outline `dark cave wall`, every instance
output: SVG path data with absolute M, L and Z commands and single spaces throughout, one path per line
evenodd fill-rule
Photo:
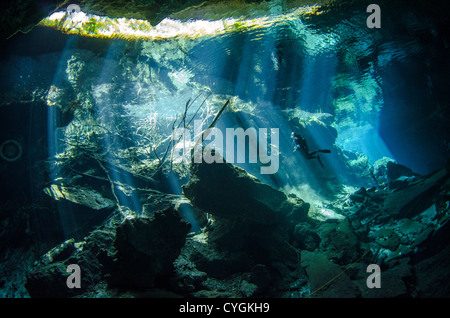
M 448 128 L 448 121 L 450 113 L 448 102 L 450 96 L 448 90 L 444 89 L 450 69 L 450 65 L 444 55 L 450 53 L 446 50 L 441 52 L 441 56 L 429 62 L 430 56 L 425 60 L 420 56 L 412 60 L 396 63 L 389 68 L 389 72 L 383 73 L 383 91 L 384 105 L 380 113 L 379 122 L 380 120 L 379 133 L 397 161 L 409 167 L 416 172 L 426 174 L 444 166 L 450 154 L 447 144 L 450 139 L 450 132 Z

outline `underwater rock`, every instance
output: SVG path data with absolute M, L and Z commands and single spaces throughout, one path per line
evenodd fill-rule
M 235 253 L 245 253 L 244 258 L 249 258 L 254 262 L 265 264 L 269 264 L 277 261 L 281 261 L 287 264 L 296 264 L 297 260 L 297 254 L 292 246 L 288 242 L 290 238 L 287 232 L 290 228 L 281 226 L 275 227 L 264 225 L 249 221 L 244 222 L 223 220 L 216 219 L 213 226 L 208 232 L 208 242 L 215 244 L 217 248 L 226 250 Z
M 207 244 L 195 242 L 189 256 L 192 261 L 200 271 L 204 272 L 210 276 L 222 279 L 234 274 L 241 272 L 249 272 L 253 266 L 260 265 L 269 267 L 276 270 L 283 277 L 288 277 L 291 270 L 297 267 L 298 261 L 298 256 L 297 252 L 288 242 L 288 236 L 284 233 L 282 228 L 273 228 L 255 223 L 243 223 L 225 220 L 215 220 L 211 230 L 207 231 L 208 240 Z
M 373 184 L 372 167 L 367 156 L 363 154 L 347 150 L 344 150 L 334 145 L 334 148 L 338 158 L 339 158 L 338 163 L 342 168 L 345 173 L 346 177 L 351 184 L 367 186 Z
M 377 160 L 373 165 L 373 176 L 375 179 L 377 183 L 378 187 L 383 188 L 387 186 L 389 182 L 387 171 L 387 167 L 388 163 L 393 162 L 394 164 L 395 160 L 394 159 L 386 157 Z
M 242 280 L 240 286 L 239 285 L 239 290 L 246 298 L 250 297 L 254 296 L 254 295 L 258 289 L 258 286 L 254 284 L 250 283 L 245 280 Z
M 211 243 L 206 244 L 195 242 L 190 242 L 190 246 L 188 251 L 184 250 L 183 252 L 188 254 L 189 259 L 193 262 L 198 270 L 206 273 L 209 277 L 213 277 L 222 279 L 238 272 L 245 272 L 250 270 L 251 266 L 249 258 L 242 252 L 232 252 L 222 249 L 214 248 Z
M 44 254 L 41 258 L 26 274 L 27 281 L 25 286 L 30 297 L 34 298 L 51 297 L 72 297 L 81 295 L 96 289 L 97 284 L 101 284 L 104 275 L 111 271 L 114 252 L 113 244 L 114 240 L 114 231 L 109 226 L 105 226 L 91 232 L 83 241 L 77 242 L 73 239 L 67 240 Z M 66 267 L 70 264 L 77 264 L 80 268 L 81 288 L 69 289 L 66 284 L 66 279 L 69 274 Z
M 23 206 L 23 194 L 30 195 L 30 191 L 36 191 L 37 187 L 47 183 L 46 173 L 48 165 L 42 163 L 47 159 L 48 153 L 48 139 L 44 132 L 48 130 L 47 117 L 47 108 L 43 102 L 22 103 L 13 103 L 0 106 L 0 125 L 2 128 L 2 134 L 0 140 L 0 173 L 2 177 L 0 184 L 0 192 L 5 199 L 1 201 L 7 201 L 16 198 Z M 35 123 L 30 125 L 30 121 Z M 0 98 L 0 103 L 3 99 L 4 98 Z
M 294 246 L 302 250 L 314 251 L 320 244 L 321 238 L 309 225 L 304 223 L 301 223 L 296 225 L 294 230 L 293 237 Z
M 394 162 L 393 161 L 389 161 L 386 166 L 387 169 L 386 174 L 389 180 L 391 181 L 396 180 L 401 177 L 414 177 L 419 175 L 415 174 L 412 170 L 405 166 Z
M 357 260 L 360 255 L 360 243 L 351 226 L 348 220 L 344 219 L 339 221 L 338 223 L 330 223 L 322 225 L 319 229 L 322 237 L 320 244 L 320 251 L 326 255 L 328 259 L 329 259 L 340 265 L 349 264 Z
M 81 205 L 88 207 L 94 210 L 111 209 L 115 207 L 115 203 L 111 200 L 103 196 L 98 192 L 96 190 L 84 187 L 78 186 L 75 187 L 53 184 L 49 187 L 44 189 L 44 193 L 56 200 L 65 200 Z
M 415 179 L 414 181 L 410 182 L 400 190 L 390 193 L 387 197 L 384 203 L 384 209 L 391 215 L 397 218 L 404 217 L 411 217 L 416 215 L 427 209 L 428 207 L 432 205 L 433 201 L 439 192 L 437 190 L 448 175 L 447 169 L 441 169 L 430 175 L 425 177 Z
M 56 210 L 64 210 L 67 216 L 66 218 L 61 218 L 62 227 L 66 233 L 66 236 L 73 237 L 77 240 L 81 239 L 91 231 L 94 226 L 98 226 L 110 216 L 116 205 L 112 200 L 104 196 L 99 192 L 91 188 L 79 186 L 66 186 L 53 184 L 49 187 L 44 189 L 44 193 L 53 201 L 48 203 L 50 207 Z
M 413 297 L 412 293 L 414 293 L 413 287 L 409 286 L 413 279 L 413 274 L 412 267 L 406 263 L 408 263 L 408 259 L 403 259 L 401 262 L 397 262 L 393 268 L 382 268 L 380 279 L 381 288 L 368 288 L 367 281 L 369 273 L 366 272 L 367 264 L 357 264 L 359 268 L 359 272 L 353 281 L 358 287 L 361 293 L 361 297 L 366 298 L 396 298 Z
M 257 291 L 256 289 L 255 294 L 261 294 L 271 286 L 272 280 L 273 280 L 269 270 L 268 270 L 267 266 L 266 266 L 262 264 L 256 264 L 252 269 L 248 276 L 247 280 L 251 283 L 257 286 Z
M 308 217 L 313 220 L 315 220 L 321 222 L 339 222 L 339 220 L 342 220 L 346 218 L 344 216 L 329 208 L 326 208 L 322 206 L 316 206 L 312 205 L 308 213 Z
M 184 195 L 191 200 L 194 205 L 203 210 L 216 216 L 228 219 L 250 219 L 256 222 L 264 224 L 271 224 L 275 223 L 279 220 L 278 215 L 283 202 L 287 200 L 286 195 L 282 192 L 274 189 L 268 185 L 264 184 L 241 168 L 224 162 L 225 163 L 214 163 L 210 164 L 206 163 L 193 164 L 191 168 L 191 176 L 188 183 L 182 186 Z
M 399 220 L 397 224 L 397 230 L 401 238 L 401 241 L 408 241 L 406 242 L 413 243 L 417 239 L 418 235 L 424 231 L 427 226 L 427 225 L 421 222 L 414 220 L 408 219 L 404 218 L 406 219 Z
M 174 262 L 174 275 L 170 279 L 170 286 L 172 290 L 181 294 L 185 295 L 193 293 L 197 290 L 201 289 L 201 284 L 207 277 L 206 273 L 199 270 L 197 268 L 193 261 L 187 257 L 187 256 L 184 252 L 192 246 L 192 241 L 188 239 L 178 258 Z
M 385 167 L 389 166 L 399 173 L 391 172 L 390 177 L 394 178 L 400 176 L 397 180 L 407 177 L 401 186 L 394 189 L 391 186 L 376 190 L 359 189 L 349 197 L 349 212 L 347 216 L 356 233 L 361 244 L 369 244 L 375 253 L 372 258 L 372 262 L 382 265 L 382 288 L 369 290 L 366 286 L 367 275 L 355 280 L 361 291 L 362 297 L 440 297 L 449 293 L 448 274 L 448 239 L 450 231 L 448 201 L 448 173 L 446 169 L 439 170 L 427 176 L 420 176 L 403 167 L 393 164 L 388 160 Z M 383 173 L 385 182 L 390 181 L 386 169 Z
M 47 4 L 41 6 L 33 1 L 27 0 L 22 0 L 14 2 L 4 2 L 2 5 L 2 10 L 6 14 L 0 18 L 2 26 L 0 33 L 0 39 L 2 40 L 7 39 L 17 32 L 28 32 L 42 19 L 46 17 L 52 11 L 57 9 L 61 2 L 60 0 L 51 0 L 45 3 Z
M 414 283 L 413 272 L 413 268 L 408 264 L 409 258 L 400 259 L 392 268 L 382 270 L 381 288 L 368 289 L 367 287 L 361 289 L 363 297 L 374 298 L 414 297 L 416 292 L 415 288 L 412 284 Z
M 437 192 L 440 194 L 436 197 L 435 203 L 412 220 L 408 222 L 403 221 L 399 229 L 403 233 L 412 241 L 411 248 L 415 251 L 410 255 L 412 266 L 414 270 L 416 282 L 415 284 L 419 297 L 447 297 L 450 292 L 450 278 L 448 272 L 450 256 L 449 240 L 450 234 L 450 210 L 448 206 L 449 199 L 448 194 L 449 180 L 448 177 Z M 440 201 L 445 199 L 447 206 Z
M 435 226 L 438 215 L 444 215 L 443 212 L 437 212 L 436 205 L 443 191 L 442 186 L 448 176 L 444 168 L 428 176 L 418 176 L 406 181 L 401 187 L 394 190 L 386 188 L 382 189 L 368 189 L 362 188 L 349 196 L 347 216 L 360 240 L 375 240 L 379 246 L 394 251 L 399 243 L 405 247 L 415 247 L 416 243 L 425 241 L 430 232 L 426 229 L 431 226 Z M 445 211 L 445 204 L 443 204 L 439 211 Z M 386 230 L 390 229 L 389 234 Z
M 140 218 L 127 220 L 117 227 L 114 245 L 117 250 L 117 261 L 115 265 L 115 269 L 111 276 L 111 283 L 115 286 L 126 286 L 132 288 L 144 287 L 143 288 L 153 287 L 157 278 L 163 277 L 169 275 L 173 269 L 173 264 L 185 243 L 186 237 L 190 227 L 188 223 L 182 219 L 174 209 L 169 208 L 163 211 L 155 212 L 151 218 Z
M 20 246 L 28 246 L 33 240 L 33 236 L 34 222 L 31 222 L 30 215 L 28 210 L 14 205 L 7 201 L 0 204 L 0 250 L 4 251 L 10 248 L 16 248 Z M 47 218 L 50 222 L 50 213 L 48 213 Z M 36 206 L 35 211 L 39 210 Z M 0 257 L 1 261 L 4 257 Z
M 66 270 L 66 266 L 61 263 L 54 263 L 56 264 L 51 264 L 41 267 L 37 270 L 27 273 L 27 281 L 25 286 L 31 298 L 65 298 L 83 293 L 78 289 L 69 289 L 67 286 L 65 277 L 69 275 Z
M 285 194 L 263 183 L 240 168 L 227 163 L 213 164 L 199 163 L 191 166 L 191 178 L 187 184 L 183 186 L 184 195 L 189 198 L 194 206 L 212 215 L 214 219 L 207 232 L 208 240 L 208 246 L 197 248 L 194 257 L 199 270 L 216 275 L 225 276 L 237 271 L 247 271 L 256 264 L 264 264 L 284 273 L 297 266 L 298 258 L 296 250 L 288 243 L 295 224 L 288 221 L 288 216 L 293 216 L 293 222 L 304 219 L 308 209 L 309 205 L 300 200 L 288 199 Z M 225 270 L 218 271 L 228 263 Z
M 351 224 L 354 232 L 358 237 L 360 239 L 364 240 L 373 227 L 380 224 L 385 224 L 391 217 L 388 213 L 384 211 L 382 207 L 387 194 L 385 192 L 372 189 L 368 190 L 361 188 L 349 196 L 349 206 L 347 210 L 347 218 Z
M 384 157 L 376 161 L 373 166 L 373 178 L 376 180 L 378 187 L 383 188 L 388 187 L 391 189 L 395 189 L 403 185 L 408 181 L 412 180 L 419 175 L 415 173 L 407 167 L 398 163 L 394 160 L 388 157 Z
M 393 229 L 382 228 L 376 231 L 371 231 L 371 236 L 374 237 L 374 241 L 380 246 L 384 248 L 386 248 L 392 251 L 395 251 L 398 247 L 400 243 L 400 239 L 399 237 Z
M 341 267 L 329 260 L 324 254 L 316 252 L 311 252 L 305 250 L 301 252 L 301 266 L 305 268 L 311 288 L 311 292 L 309 297 L 320 298 L 351 298 L 358 297 L 360 293 L 357 287 L 353 283 L 347 275 L 341 268 Z
M 354 202 L 362 203 L 365 202 L 366 198 L 368 197 L 368 195 L 367 191 L 365 187 L 363 187 L 358 190 L 350 195 L 350 199 Z
M 301 199 L 296 197 L 295 194 L 290 194 L 288 199 L 289 203 L 284 203 L 282 204 L 287 205 L 285 209 L 281 209 L 289 211 L 286 216 L 286 220 L 290 223 L 294 225 L 298 224 L 299 223 L 306 222 L 308 219 L 308 213 L 310 210 L 311 205 Z M 293 206 L 289 206 L 291 205 L 292 202 Z
M 204 213 L 192 205 L 192 204 L 188 199 L 181 195 L 170 194 L 161 192 L 152 189 L 146 200 L 142 205 L 142 217 L 150 218 L 154 211 L 164 210 L 168 208 L 173 208 L 179 213 L 182 218 L 191 224 L 191 232 L 199 232 L 202 227 L 206 226 L 207 222 L 207 218 Z
M 423 259 L 413 266 L 417 283 L 416 283 L 418 291 L 420 297 L 427 298 L 447 298 L 450 292 L 450 276 L 448 270 L 450 266 L 450 247 L 446 246 L 442 250 L 435 254 Z
M 205 298 L 209 299 L 220 298 L 236 298 L 237 296 L 236 294 L 230 291 L 224 291 L 226 290 L 221 291 L 213 290 L 201 290 L 199 291 L 194 293 L 191 295 L 195 298 Z
M 43 263 L 47 264 L 55 262 L 63 261 L 65 260 L 76 251 L 75 242 L 74 238 L 67 240 L 59 245 L 55 247 L 46 253 L 42 258 Z

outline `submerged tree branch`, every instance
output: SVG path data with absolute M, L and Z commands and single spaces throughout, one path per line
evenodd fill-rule
M 193 148 L 197 147 L 199 143 L 201 143 L 209 134 L 211 130 L 219 119 L 223 112 L 226 108 L 230 102 L 230 98 L 222 107 L 216 115 L 214 119 L 208 127 L 208 128 L 204 130 L 199 138 L 195 144 Z M 193 156 L 194 155 L 192 155 L 191 160 Z
M 182 124 L 185 130 L 189 126 L 205 103 L 206 101 L 212 93 L 209 93 L 197 109 L 191 119 L 186 123 L 187 113 L 189 109 L 198 98 L 201 95 L 198 95 L 191 103 L 191 98 L 186 102 L 184 111 L 179 123 L 178 124 L 177 128 L 180 128 Z M 167 146 L 162 159 L 159 159 L 158 155 L 159 163 L 153 175 L 158 174 L 162 168 L 167 158 L 170 149 L 172 149 L 170 161 L 171 161 L 171 167 L 172 169 L 173 152 L 174 146 L 184 137 L 184 133 L 175 141 L 172 135 L 172 140 Z M 229 99 L 226 104 L 219 110 L 219 112 L 214 119 L 212 124 L 207 128 L 211 128 L 216 122 L 229 102 Z M 178 119 L 178 115 L 172 124 L 172 131 L 174 131 Z

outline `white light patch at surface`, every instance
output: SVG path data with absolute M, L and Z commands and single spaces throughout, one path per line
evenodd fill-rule
M 307 6 L 300 7 L 286 14 L 272 15 L 252 19 L 238 18 L 227 18 L 213 21 L 200 19 L 194 20 L 184 21 L 168 18 L 164 19 L 154 27 L 148 21 L 144 20 L 129 18 L 112 18 L 105 16 L 100 16 L 82 12 L 69 13 L 65 11 L 56 12 L 41 21 L 39 25 L 54 28 L 68 34 L 77 34 L 82 36 L 112 38 L 120 38 L 130 40 L 138 39 L 149 40 L 156 40 L 180 37 L 184 37 L 192 39 L 205 36 L 214 36 L 241 30 L 250 30 L 262 28 L 268 28 L 276 23 L 296 20 L 302 17 L 307 17 L 310 15 L 318 15 L 319 6 Z

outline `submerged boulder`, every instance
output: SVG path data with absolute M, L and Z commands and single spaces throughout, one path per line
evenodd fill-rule
M 26 274 L 26 289 L 31 297 L 90 297 L 111 297 L 115 292 L 121 295 L 125 290 L 139 293 L 139 291 L 167 285 L 175 274 L 174 263 L 179 256 L 182 248 L 185 244 L 186 237 L 191 225 L 184 221 L 176 210 L 171 208 L 154 213 L 150 218 L 143 218 L 127 219 L 121 223 L 121 215 L 117 213 L 102 226 L 92 232 L 80 242 L 70 239 L 47 252 Z M 81 288 L 68 288 L 65 281 L 69 275 L 66 268 L 71 264 L 79 265 Z
M 450 265 L 450 247 L 447 246 L 435 254 L 424 259 L 414 265 L 414 272 L 416 273 L 417 287 L 419 296 L 425 298 L 447 298 L 450 293 L 450 275 L 448 270 Z
M 314 251 L 320 244 L 321 239 L 319 235 L 307 224 L 300 223 L 296 225 L 294 230 L 293 237 L 293 241 L 295 246 L 303 250 Z
M 448 294 L 449 287 L 447 271 L 448 265 L 448 259 L 449 218 L 449 174 L 446 168 L 438 170 L 426 176 L 419 176 L 405 167 L 401 166 L 390 160 L 384 160 L 385 171 L 381 174 L 379 169 L 374 172 L 381 186 L 380 180 L 385 180 L 384 187 L 369 190 L 361 189 L 349 196 L 349 208 L 346 213 L 349 223 L 353 227 L 359 246 L 370 246 L 373 254 L 371 262 L 381 265 L 382 271 L 381 288 L 368 290 L 366 285 L 367 273 L 355 280 L 361 291 L 362 297 L 441 297 Z M 328 258 L 334 260 L 331 254 L 326 253 Z M 381 161 L 375 167 L 381 168 Z M 395 187 L 391 187 L 395 181 Z
M 311 289 L 310 297 L 315 297 L 319 298 L 323 297 L 328 298 L 350 298 L 359 297 L 360 293 L 357 287 L 350 279 L 341 267 L 329 260 L 325 254 L 303 250 L 301 254 L 301 265 L 305 268 L 309 281 Z
M 441 186 L 448 176 L 446 169 L 442 169 L 424 177 L 418 178 L 409 182 L 395 192 L 389 193 L 384 203 L 384 209 L 396 218 L 405 217 L 411 217 L 420 213 L 432 205 L 439 192 L 439 187 Z
M 115 202 L 93 189 L 79 186 L 66 186 L 53 184 L 49 187 L 44 189 L 44 193 L 58 201 L 61 200 L 69 201 L 75 204 L 82 205 L 87 207 L 93 210 L 99 210 L 108 209 L 110 210 L 115 207 Z
M 91 187 L 76 185 L 63 185 L 53 184 L 43 190 L 49 199 L 48 206 L 58 211 L 62 211 L 66 217 L 61 217 L 61 224 L 66 236 L 72 237 L 78 240 L 82 239 L 86 235 L 96 226 L 98 226 L 110 216 L 117 204 L 112 199 L 108 198 L 106 191 L 98 191 Z
M 43 255 L 41 257 L 26 274 L 26 282 L 25 287 L 29 296 L 33 298 L 61 297 L 73 297 L 87 294 L 94 291 L 103 278 L 109 271 L 112 260 L 113 251 L 114 231 L 107 225 L 93 231 L 82 241 L 77 242 L 73 239 L 69 239 L 55 247 Z M 70 273 L 67 269 L 70 264 L 75 264 L 79 266 L 80 280 L 79 288 L 68 288 L 66 281 Z
M 277 222 L 279 219 L 278 215 L 283 204 L 287 199 L 285 194 L 263 183 L 253 176 L 249 174 L 243 169 L 225 162 L 209 164 L 205 163 L 193 164 L 191 170 L 191 177 L 188 183 L 183 186 L 183 193 L 197 207 L 215 216 L 228 219 L 250 219 L 258 223 L 269 224 Z
M 320 228 L 320 232 L 323 238 L 320 244 L 320 250 L 331 260 L 340 265 L 343 265 L 352 263 L 358 259 L 362 253 L 360 249 L 360 243 L 351 226 L 347 219 L 338 221 L 338 223 L 325 223 Z
M 73 296 L 81 293 L 79 289 L 69 289 L 66 284 L 66 276 L 68 276 L 65 265 L 61 263 L 56 263 L 40 267 L 39 270 L 30 271 L 26 276 L 27 280 L 25 286 L 30 297 L 35 298 L 64 298 Z
M 396 162 L 395 160 L 387 157 L 383 157 L 375 162 L 373 166 L 373 177 L 377 183 L 378 187 L 383 188 L 388 187 L 394 189 L 401 186 L 405 184 L 406 181 L 409 181 L 415 177 L 418 177 L 419 175 L 415 173 L 409 168 Z
M 403 165 L 391 161 L 387 163 L 387 176 L 390 181 L 396 180 L 402 177 L 410 177 L 419 176 L 415 173 L 409 168 Z
M 393 164 L 396 160 L 387 157 L 383 157 L 375 162 L 373 166 L 373 176 L 377 184 L 380 188 L 383 188 L 387 186 L 389 182 L 387 171 L 387 165 L 392 162 Z
M 141 287 L 153 287 L 157 278 L 169 275 L 173 269 L 173 264 L 185 243 L 186 236 L 190 228 L 189 224 L 181 218 L 179 214 L 172 208 L 165 209 L 167 210 L 157 212 L 150 218 L 140 218 L 127 220 L 118 227 L 116 231 L 116 236 L 114 244 L 117 251 L 117 258 L 116 267 L 112 277 L 112 285 L 132 287 L 134 288 Z
M 185 196 L 190 199 L 194 206 L 212 216 L 214 221 L 207 230 L 208 244 L 199 248 L 192 254 L 202 271 L 209 272 L 222 277 L 240 271 L 248 271 L 251 267 L 259 264 L 266 265 L 274 269 L 284 277 L 289 276 L 289 272 L 298 266 L 298 253 L 290 243 L 296 223 L 306 220 L 309 205 L 297 198 L 289 198 L 283 193 L 263 183 L 242 169 L 228 163 L 217 163 L 213 164 L 202 163 L 191 165 L 191 179 L 183 188 Z M 224 262 L 230 264 L 227 268 L 234 268 L 236 271 L 222 270 L 217 274 L 214 269 L 222 256 Z

